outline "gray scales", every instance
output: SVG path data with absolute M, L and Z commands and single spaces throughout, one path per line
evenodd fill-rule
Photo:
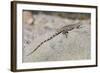
M 65 35 L 66 35 L 66 39 L 67 37 L 68 32 L 76 28 L 78 29 L 80 26 L 81 25 L 79 21 L 78 23 L 74 24 L 72 24 L 64 26 L 58 30 L 55 34 L 50 37 L 42 42 L 32 51 L 28 54 L 26 55 L 28 56 L 32 54 L 34 52 L 45 43 L 52 39 L 61 33 Z

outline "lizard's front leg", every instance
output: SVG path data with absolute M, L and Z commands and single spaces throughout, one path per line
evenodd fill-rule
M 68 36 L 68 31 L 64 32 L 66 31 L 63 31 L 62 34 L 65 35 L 66 39 Z

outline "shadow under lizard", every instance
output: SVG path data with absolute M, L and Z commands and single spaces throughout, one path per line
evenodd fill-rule
M 26 55 L 28 56 L 32 54 L 34 52 L 45 43 L 50 40 L 52 39 L 61 33 L 65 35 L 66 35 L 66 38 L 68 33 L 68 32 L 76 28 L 79 28 L 80 27 L 80 23 L 76 23 L 76 24 L 67 25 L 63 27 L 60 29 L 58 30 L 60 31 L 58 31 L 53 35 L 39 44 L 35 49 L 28 54 Z

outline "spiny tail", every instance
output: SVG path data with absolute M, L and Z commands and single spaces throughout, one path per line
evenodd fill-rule
M 56 36 L 60 34 L 62 31 L 58 32 L 53 35 L 49 38 L 40 43 L 36 48 L 27 55 L 28 56 L 32 54 L 34 52 L 41 46 L 48 41 L 52 39 Z

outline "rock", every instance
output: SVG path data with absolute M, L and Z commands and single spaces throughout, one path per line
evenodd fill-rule
M 91 39 L 90 32 L 91 34 L 90 29 L 91 25 L 90 24 L 90 20 L 78 20 L 80 19 L 76 20 L 73 20 L 52 15 L 47 15 L 42 13 L 40 14 L 33 15 L 35 19 L 35 20 L 32 30 L 33 28 L 33 34 L 29 36 L 31 36 L 34 35 L 34 39 L 32 39 L 32 43 L 25 48 L 24 49 L 23 54 L 24 52 L 23 57 L 23 62 L 33 62 L 50 61 L 56 61 L 73 60 L 83 60 L 92 58 L 90 56 Z M 40 47 L 38 48 L 39 49 L 30 55 L 28 56 L 26 55 L 41 43 L 41 42 L 47 39 L 55 33 L 57 32 L 57 29 L 59 29 L 63 26 L 68 25 L 74 23 L 78 22 L 76 21 L 80 21 L 82 24 L 79 29 L 75 29 L 71 31 L 69 31 L 67 39 L 65 35 L 61 34 L 60 34 L 49 41 L 45 43 Z M 25 38 L 25 35 L 24 36 Z

